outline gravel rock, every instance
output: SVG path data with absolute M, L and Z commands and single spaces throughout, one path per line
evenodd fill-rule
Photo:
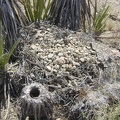
M 47 71 L 51 72 L 52 70 L 53 69 L 49 66 L 46 66 Z
M 65 64 L 65 57 L 58 57 L 54 62 L 55 64 L 59 64 L 60 65 Z

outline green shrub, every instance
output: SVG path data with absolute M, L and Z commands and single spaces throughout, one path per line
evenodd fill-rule
M 99 35 L 105 31 L 106 23 L 107 20 L 109 16 L 108 14 L 110 7 L 111 6 L 108 6 L 104 5 L 102 9 L 99 9 L 101 10 L 97 12 L 97 8 L 96 10 L 97 5 L 95 5 L 94 15 L 93 22 L 93 27 L 95 35 Z
M 21 2 L 24 6 L 25 13 L 27 18 L 29 22 L 35 22 L 40 20 L 44 20 L 47 19 L 47 16 L 49 12 L 49 10 L 53 1 L 54 0 L 21 0 Z

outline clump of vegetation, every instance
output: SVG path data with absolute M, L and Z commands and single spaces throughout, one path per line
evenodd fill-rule
M 116 103 L 118 104 L 114 104 L 113 106 L 105 108 L 107 107 L 104 107 L 103 110 L 104 113 L 102 113 L 102 116 L 100 116 L 96 117 L 96 120 L 107 120 L 105 119 L 110 120 L 119 120 L 120 118 L 120 111 L 119 113 L 120 109 L 120 103 Z
M 20 9 L 20 8 L 15 0 L 0 0 L 0 18 L 2 22 L 4 36 L 5 42 L 5 48 L 8 50 L 10 50 L 13 45 L 17 40 L 19 34 L 19 30 L 21 26 L 25 24 L 25 19 L 24 15 Z
M 47 19 L 48 14 L 53 1 L 55 0 L 46 0 L 48 1 L 44 0 L 20 0 L 20 1 L 23 5 L 24 6 L 25 14 L 27 18 L 28 21 L 31 22 L 35 22 L 40 20 L 44 20 Z
M 97 8 L 97 1 L 95 0 L 95 4 L 93 8 L 94 10 L 94 15 L 92 15 L 91 11 L 93 4 L 94 3 L 90 0 L 46 0 L 19 0 L 20 3 L 24 6 L 25 14 L 25 15 L 21 12 L 20 8 L 16 2 L 17 1 L 11 0 L 5 0 L 0 3 L 0 13 L 2 17 L 1 18 L 4 29 L 5 43 L 6 48 L 11 48 L 17 39 L 19 31 L 20 26 L 25 24 L 27 19 L 28 22 L 36 22 L 42 20 L 50 20 L 52 24 L 54 24 L 60 27 L 69 29 L 73 30 L 77 30 L 81 29 L 85 32 L 89 30 L 87 29 L 91 30 L 91 24 L 94 31 L 94 32 L 96 35 L 100 35 L 101 33 L 105 31 L 106 21 L 108 17 L 108 13 L 110 6 L 104 6 L 98 13 Z
M 103 8 L 101 8 L 98 12 L 97 9 L 97 2 L 95 2 L 94 16 L 93 21 L 93 30 L 94 28 L 95 35 L 99 35 L 104 32 L 105 32 L 106 22 L 109 16 L 108 11 L 109 13 L 110 6 L 104 5 Z
M 9 76 L 6 71 L 7 70 L 6 67 L 9 62 L 10 58 L 13 53 L 19 42 L 20 41 L 16 41 L 14 45 L 12 47 L 9 52 L 5 52 L 4 47 L 4 40 L 2 32 L 2 24 L 0 20 L 0 107 L 3 103 L 4 106 L 6 99 L 7 101 L 7 98 L 10 92 L 9 89 L 10 91 L 9 86 L 9 81 L 10 83 L 9 78 Z
M 84 29 L 82 30 L 86 31 L 86 22 L 88 23 L 90 22 L 91 12 L 90 5 L 90 1 L 88 0 L 71 0 L 73 1 L 69 0 L 54 0 L 53 4 L 50 11 L 50 17 L 52 21 L 52 23 L 59 26 L 59 27 L 66 28 L 73 30 Z

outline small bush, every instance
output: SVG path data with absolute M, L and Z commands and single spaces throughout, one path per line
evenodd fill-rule
M 47 16 L 49 12 L 49 10 L 53 1 L 54 0 L 46 0 L 48 1 L 44 0 L 20 0 L 24 7 L 26 16 L 29 22 L 35 22 L 40 20 L 44 20 L 47 19 Z
M 97 12 L 97 9 L 94 10 L 94 14 L 93 23 L 93 27 L 95 35 L 99 35 L 105 31 L 106 23 L 107 20 L 109 16 L 108 14 L 110 7 L 110 6 L 103 5 L 105 6 L 101 9 L 99 9 L 101 10 Z M 98 6 L 96 5 L 95 5 L 96 7 Z

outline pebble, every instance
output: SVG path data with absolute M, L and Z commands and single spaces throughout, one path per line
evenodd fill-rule
M 96 51 L 91 50 L 90 53 L 91 51 L 91 55 L 96 55 Z
M 43 49 L 40 48 L 39 44 L 34 45 L 33 43 L 31 46 L 31 48 L 36 52 L 43 52 Z
M 79 50 L 77 49 L 74 51 L 77 53 L 79 53 Z
M 88 46 L 86 48 L 89 50 L 92 48 Z
M 64 57 L 61 57 L 57 58 L 54 62 L 55 64 L 59 64 L 60 65 L 65 64 L 65 58 Z
M 80 61 L 83 62 L 86 60 L 84 58 L 80 58 Z
M 63 53 L 60 52 L 59 54 L 58 52 L 58 56 L 63 56 Z
M 54 56 L 51 52 L 48 56 L 49 59 L 53 58 L 53 56 Z
M 51 72 L 52 70 L 53 69 L 49 66 L 46 66 L 47 71 Z
M 59 65 L 55 65 L 54 68 L 55 69 L 57 70 L 61 67 Z
M 35 78 L 35 75 L 32 73 L 30 74 L 31 78 Z
M 36 45 L 32 44 L 31 47 L 32 49 L 36 49 Z
M 74 67 L 75 66 L 79 66 L 80 64 L 77 62 L 73 62 Z

